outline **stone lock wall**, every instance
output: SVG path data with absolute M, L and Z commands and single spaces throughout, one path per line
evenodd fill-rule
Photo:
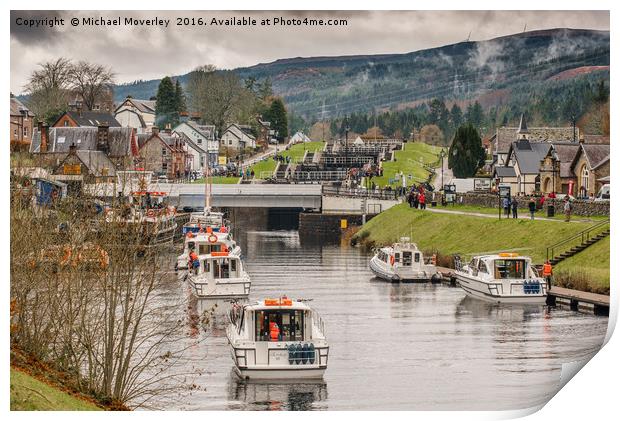
M 573 200 L 573 214 L 583 216 L 609 216 L 609 208 L 610 202 L 595 202 L 583 200 Z M 457 203 L 465 205 L 489 207 L 498 208 L 498 199 L 497 195 L 489 194 L 467 193 L 457 194 Z M 522 197 L 517 197 L 519 211 L 527 211 L 530 197 L 524 196 Z M 559 199 L 555 199 L 555 214 L 563 214 L 563 201 Z M 547 205 L 551 203 L 551 199 L 545 199 L 544 212 L 546 212 Z

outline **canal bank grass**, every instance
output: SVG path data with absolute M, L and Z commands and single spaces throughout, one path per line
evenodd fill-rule
M 13 411 L 101 411 L 102 409 L 92 402 L 72 395 L 58 388 L 43 382 L 28 374 L 15 368 L 10 368 L 10 409 Z
M 557 264 L 554 271 L 555 284 L 559 286 L 591 292 L 609 295 L 610 285 L 610 237 L 606 237 L 582 251 L 571 257 Z
M 445 207 L 438 204 L 437 209 L 473 213 L 478 213 L 498 216 L 498 207 L 490 207 L 455 204 L 447 204 Z M 597 221 L 602 221 L 610 218 L 602 215 L 590 216 L 572 215 L 571 221 L 580 221 L 584 222 Z M 522 208 L 518 208 L 518 213 L 519 217 L 525 216 L 529 217 L 529 209 L 524 207 Z M 547 218 L 546 208 L 535 212 L 535 217 L 542 218 Z M 559 213 L 554 215 L 554 217 L 547 219 L 562 220 L 566 219 L 564 215 Z M 503 209 L 502 210 L 502 218 L 504 218 Z M 560 205 L 559 202 L 556 206 Z
M 316 152 L 324 149 L 325 143 L 324 141 L 311 141 L 313 142 L 302 143 L 291 146 L 288 150 L 284 150 L 284 146 L 278 145 L 278 155 L 286 157 L 290 157 L 293 162 L 302 159 L 306 151 Z M 268 157 L 270 158 L 258 162 L 251 167 L 255 174 L 255 178 L 266 178 L 271 177 L 273 172 L 275 169 L 277 164 L 273 157 Z M 268 173 L 270 174 L 263 174 Z
M 407 185 L 417 184 L 428 179 L 430 172 L 424 168 L 424 164 L 433 164 L 438 161 L 441 148 L 420 142 L 408 142 L 403 145 L 403 150 L 395 152 L 395 161 L 385 161 L 382 163 L 383 173 L 383 177 L 376 177 L 372 179 L 378 186 L 383 187 L 387 186 L 389 179 L 394 179 L 396 174 L 398 174 L 402 171 L 405 176 L 411 175 L 413 179 L 407 178 Z M 393 187 L 402 185 L 402 181 L 398 180 L 392 183 Z
M 237 184 L 239 181 L 240 177 L 233 177 L 217 176 L 213 176 L 215 177 L 211 177 L 212 183 L 213 184 Z M 202 179 L 195 180 L 191 183 L 194 184 L 205 184 L 206 180 L 205 178 L 200 178 Z
M 407 204 L 400 204 L 372 218 L 354 235 L 353 240 L 370 247 L 391 244 L 403 236 L 411 237 L 411 241 L 416 242 L 422 250 L 437 251 L 442 255 L 459 254 L 467 259 L 470 255 L 506 251 L 515 251 L 532 257 L 534 263 L 542 263 L 546 257 L 546 247 L 575 234 L 596 223 L 566 223 L 545 220 L 507 219 L 500 220 L 483 217 L 453 214 L 435 213 L 409 208 Z M 609 285 L 609 243 L 603 242 L 594 252 L 608 257 L 604 259 L 597 259 L 596 256 L 585 257 L 578 263 L 580 268 L 592 278 L 592 288 L 599 285 L 603 288 Z M 576 258 L 589 250 L 587 249 L 573 257 Z M 567 270 L 559 265 L 559 270 Z M 570 260 L 566 262 L 570 268 Z

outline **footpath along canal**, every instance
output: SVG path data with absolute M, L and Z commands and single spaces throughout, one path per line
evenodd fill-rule
M 187 319 L 186 328 L 178 333 L 178 344 L 189 347 L 182 357 L 178 371 L 194 367 L 204 370 L 200 376 L 183 378 L 184 383 L 195 382 L 196 390 L 171 394 L 151 403 L 167 409 L 220 410 L 224 409 L 255 410 L 301 409 L 306 410 L 434 410 L 504 410 L 525 408 L 543 404 L 558 391 L 562 363 L 580 359 L 599 351 L 606 333 L 608 318 L 578 313 L 570 310 L 543 306 L 510 306 L 491 304 L 466 297 L 461 288 L 438 284 L 390 284 L 375 279 L 367 266 L 369 254 L 357 248 L 301 244 L 297 231 L 243 231 L 236 235 L 244 253 L 246 268 L 252 278 L 251 299 L 286 294 L 290 297 L 310 299 L 325 321 L 330 345 L 329 364 L 323 383 L 246 383 L 235 377 L 225 333 L 226 320 L 223 303 L 219 303 L 213 322 L 204 333 L 193 327 L 191 317 L 211 308 L 214 302 L 189 300 L 189 312 L 178 311 Z M 190 295 L 188 285 L 170 274 L 170 281 L 162 295 L 171 300 L 187 300 Z

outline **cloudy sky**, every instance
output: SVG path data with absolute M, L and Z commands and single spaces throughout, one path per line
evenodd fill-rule
M 197 12 L 147 11 L 131 12 L 11 11 L 11 91 L 21 93 L 30 73 L 39 63 L 62 56 L 77 60 L 86 60 L 110 66 L 116 74 L 116 82 L 128 82 L 138 79 L 151 79 L 169 75 L 183 74 L 200 65 L 209 63 L 221 68 L 234 68 L 268 62 L 281 58 L 327 55 L 341 55 L 402 53 L 464 41 L 471 30 L 471 40 L 482 40 L 523 31 L 525 24 L 529 30 L 563 27 L 609 30 L 609 13 L 605 11 L 466 11 L 330 12 L 219 12 L 201 11 Z M 330 27 L 276 26 L 222 26 L 182 27 L 174 25 L 177 17 L 202 18 L 210 22 L 212 18 L 222 19 L 245 16 L 259 20 L 276 17 L 289 18 L 347 19 L 347 26 Z M 70 26 L 70 18 L 101 17 L 108 19 L 129 17 L 171 19 L 170 27 L 100 27 Z M 16 25 L 17 18 L 41 19 L 64 18 L 64 26 L 34 28 Z

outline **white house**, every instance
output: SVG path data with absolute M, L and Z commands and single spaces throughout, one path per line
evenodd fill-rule
M 114 113 L 116 120 L 120 123 L 122 127 L 131 127 L 135 129 L 138 134 L 150 133 L 155 121 L 155 107 L 156 101 L 150 100 L 140 100 L 128 97 L 117 107 Z
M 238 125 L 234 123 L 228 126 L 228 127 L 222 135 L 220 141 L 221 146 L 233 149 L 240 151 L 246 148 L 256 148 L 256 140 L 254 136 L 247 130 Z
M 172 130 L 175 133 L 181 133 L 187 136 L 196 147 L 198 149 L 206 156 L 208 154 L 210 166 L 217 165 L 219 148 L 219 143 L 215 135 L 215 126 L 211 125 L 200 125 L 190 119 L 182 122 Z M 205 164 L 202 162 L 199 167 L 203 168 Z

